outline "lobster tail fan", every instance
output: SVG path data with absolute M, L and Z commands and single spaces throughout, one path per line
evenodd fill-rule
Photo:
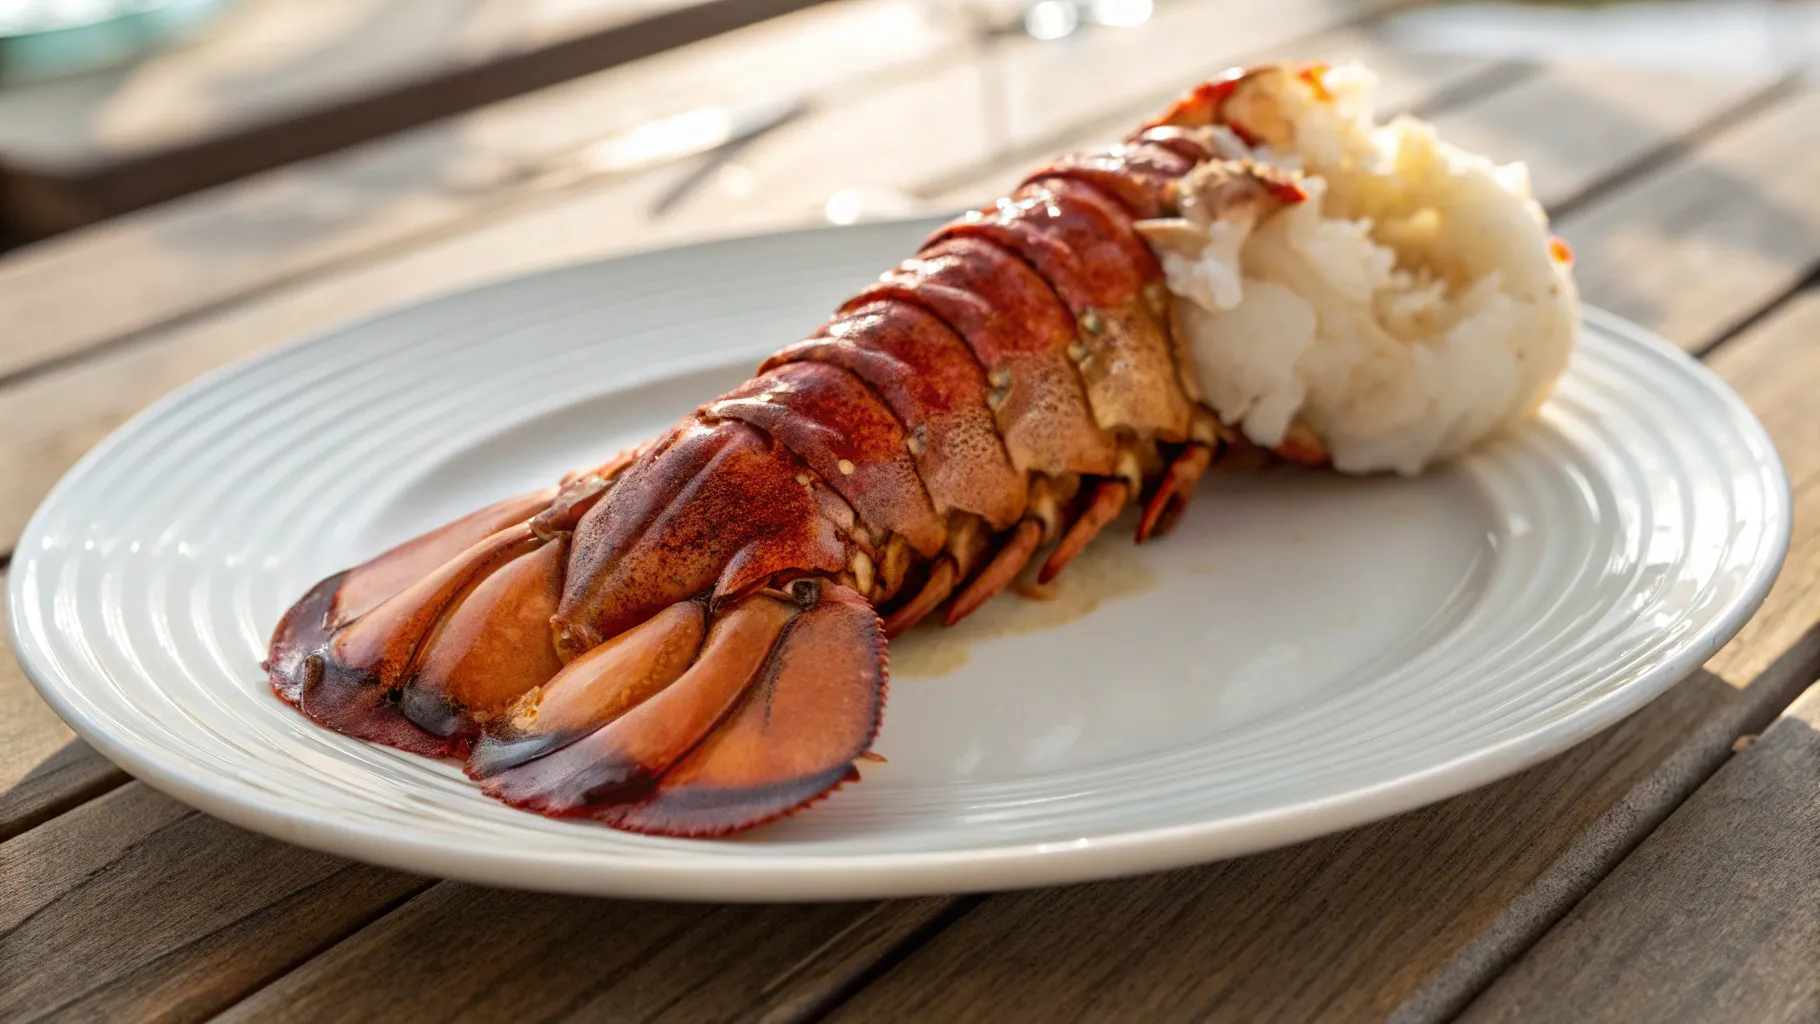
M 525 558 L 534 558 L 544 543 L 523 523 L 496 532 L 424 572 L 419 578 L 357 617 L 337 624 L 337 605 L 374 562 L 322 581 L 281 620 L 267 667 L 275 691 L 316 721 L 347 734 L 433 757 L 455 753 L 464 737 L 444 729 L 450 716 L 438 709 L 429 729 L 407 716 L 405 696 L 415 669 L 445 620 L 494 574 Z M 524 597 L 523 587 L 507 587 L 511 594 L 495 592 L 481 600 L 509 601 Z M 425 544 L 418 552 L 428 558 L 434 546 Z M 380 566 L 373 572 L 395 572 L 396 567 Z
M 551 816 L 592 818 L 631 831 L 677 836 L 709 836 L 730 833 L 779 817 L 818 799 L 858 773 L 854 763 L 870 745 L 880 723 L 887 681 L 882 625 L 870 605 L 845 586 L 805 577 L 785 592 L 765 590 L 735 601 L 718 614 L 693 662 L 659 691 L 579 737 L 558 726 L 545 729 L 545 751 L 524 757 L 528 733 L 482 738 L 468 767 L 492 797 Z M 613 680 L 595 672 L 593 687 L 603 692 L 621 692 Z M 668 636 L 660 631 L 633 642 L 648 648 Z M 560 675 L 545 691 L 555 695 L 565 683 Z
M 525 692 L 474 744 L 466 771 L 475 778 L 490 777 L 558 750 L 627 713 L 675 683 L 698 657 L 706 630 L 706 614 L 701 602 L 682 601 L 573 660 L 545 684 Z
M 562 667 L 550 642 L 549 620 L 561 595 L 572 529 L 607 490 L 607 480 L 592 474 L 569 479 L 563 486 L 506 499 L 397 546 L 356 567 L 321 581 L 280 618 L 265 666 L 275 693 L 316 721 L 346 734 L 430 756 L 460 754 L 481 725 Z

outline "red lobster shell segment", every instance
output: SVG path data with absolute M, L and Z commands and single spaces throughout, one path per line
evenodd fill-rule
M 1177 182 L 1217 158 L 1195 127 L 1216 122 L 1238 78 L 1193 92 L 1169 116 L 1117 148 L 1055 162 L 998 203 L 960 218 L 838 310 L 813 336 L 770 357 L 752 380 L 699 409 L 657 439 L 549 490 L 502 501 L 317 584 L 278 623 L 267 664 L 275 691 L 318 722 L 351 735 L 434 756 L 460 756 L 488 794 L 529 810 L 669 836 L 723 835 L 790 813 L 853 779 L 878 730 L 886 693 L 886 637 L 935 612 L 951 624 L 999 592 L 1047 547 L 1041 576 L 1051 578 L 1126 506 L 1143 501 L 1140 538 L 1167 528 L 1201 474 L 1226 450 L 1225 433 L 1199 399 L 1158 263 L 1133 221 L 1177 216 Z M 1293 202 L 1274 179 L 1234 163 L 1229 173 Z
M 774 355 L 760 368 L 761 373 L 797 361 L 819 362 L 849 370 L 876 391 L 909 433 L 905 442 L 938 514 L 945 517 L 954 509 L 978 515 L 994 530 L 1008 528 L 1021 516 L 1026 500 L 1026 483 L 1011 461 L 993 418 L 986 374 L 964 341 L 937 317 L 918 306 L 892 299 L 861 304 L 829 321 L 816 336 Z
M 946 538 L 946 526 L 937 516 L 908 447 L 909 433 L 859 378 L 837 366 L 814 362 L 795 362 L 770 369 L 707 408 L 708 416 L 743 421 L 767 431 L 802 457 L 809 467 L 845 498 L 872 530 L 903 535 L 918 553 L 928 558 L 941 550 Z
M 1065 353 L 1074 335 L 1074 322 L 1050 286 L 1028 265 L 1006 249 L 984 242 L 959 239 L 932 244 L 843 307 L 843 311 L 883 298 L 917 302 L 949 324 L 967 343 L 988 377 L 988 402 L 1013 465 L 1021 472 L 1037 471 L 1051 474 L 1105 472 L 1111 465 L 1115 443 L 1092 418 L 1084 387 Z
M 1065 350 L 1083 382 L 1097 424 L 1105 431 L 1122 431 L 1166 441 L 1184 441 L 1192 412 L 1167 328 L 1168 296 L 1159 264 L 1133 227 L 1130 213 L 1092 186 L 1069 178 L 1051 177 L 1024 184 L 1008 201 L 944 228 L 935 239 L 985 238 L 1018 254 L 1039 272 L 1065 304 L 1074 322 Z

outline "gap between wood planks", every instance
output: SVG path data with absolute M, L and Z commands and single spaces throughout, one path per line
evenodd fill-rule
M 920 929 L 912 929 L 912 931 L 908 931 L 908 938 L 899 940 L 896 944 L 886 944 L 880 949 L 906 957 L 913 954 L 915 950 L 923 948 L 923 942 L 919 942 L 919 937 L 926 934 Z M 819 942 L 815 948 L 808 951 L 808 957 L 814 957 L 816 950 L 827 948 L 834 938 L 823 942 Z M 406 909 L 410 908 L 411 904 L 415 904 L 416 900 L 411 900 L 410 904 L 406 904 L 406 908 L 400 910 L 396 913 L 406 913 Z M 934 935 L 942 935 L 946 933 L 946 929 L 935 929 Z M 652 957 L 661 957 L 661 951 L 653 951 Z M 1790 649 L 1797 648 L 1804 648 L 1804 644 L 1796 644 Z M 463 891 L 459 886 L 449 886 L 456 891 Z M 1804 653 L 1802 657 L 1811 659 L 1811 653 Z M 642 964 L 649 964 L 654 960 L 641 960 Z M 814 1008 L 803 1009 L 808 1013 L 814 1013 Z M 130 791 L 141 791 L 145 788 L 136 788 L 136 786 Z M 582 997 L 578 997 L 586 1002 L 586 993 L 582 993 Z M 834 935 L 840 935 L 845 932 L 843 928 Z M 892 971 L 887 970 L 882 972 L 889 976 Z M 388 915 L 388 919 L 391 917 L 397 917 L 397 915 Z M 823 1006 L 829 1003 L 824 1000 Z M 1725 745 L 1729 747 L 1729 739 Z M 963 917 L 963 919 L 958 919 L 965 921 L 967 917 Z M 1684 340 L 1691 340 L 1691 338 L 1684 338 Z M 730 917 L 730 915 L 723 915 L 723 917 Z M 1778 669 L 1778 671 L 1784 671 L 1784 669 Z M 862 987 L 859 991 L 865 991 Z M 985 900 L 985 902 L 990 902 L 990 900 Z M 1749 678 L 1748 674 L 1745 678 Z M 1598 743 L 1598 740 L 1593 741 Z M 226 826 L 221 827 L 226 829 Z
M 32 690 L 12 650 L 9 638 L 0 622 L 0 843 L 131 780 L 129 776 L 83 743 Z M 0 562 L 0 595 L 5 592 L 7 572 Z
M 1774 297 L 1770 303 L 1755 311 L 1744 316 L 1735 324 L 1722 331 L 1709 343 L 1696 349 L 1689 349 L 1690 353 L 1703 361 L 1709 361 L 1719 354 L 1720 350 L 1735 339 L 1746 335 L 1759 324 L 1785 311 L 1790 304 L 1803 297 L 1805 293 L 1820 286 L 1820 260 L 1816 260 L 1810 267 L 1806 276 L 1796 282 Z

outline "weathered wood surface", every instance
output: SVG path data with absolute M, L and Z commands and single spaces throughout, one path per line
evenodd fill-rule
M 82 743 L 34 692 L 14 656 L 4 630 L 0 628 L 0 842 L 124 782 L 126 775 Z M 4 591 L 6 574 L 0 571 L 0 592 Z
M 271 841 L 194 812 L 133 782 L 0 846 L 0 1019 L 23 1020 L 51 1014 L 82 1019 L 199 1019 L 277 976 L 297 961 L 329 947 L 385 908 L 426 885 L 425 881 Z
M 1800 507 L 1794 556 L 1761 615 L 1702 672 L 1635 717 L 1562 757 L 1484 790 L 1344 835 L 1210 868 L 1038 893 L 823 907 L 686 907 L 535 897 L 407 878 L 296 850 L 191 813 L 134 782 L 0 844 L 0 1017 L 50 1009 L 104 1017 L 138 1005 L 190 1020 L 229 1006 L 238 1018 L 443 1018 L 506 1008 L 532 1018 L 700 1019 L 1055 1018 L 1150 1016 L 1439 1018 L 1469 1002 L 1728 758 L 1735 738 L 1762 729 L 1820 669 L 1820 416 L 1808 397 L 1820 370 L 1791 370 L 1789 347 L 1800 339 L 1773 314 L 1730 338 L 1820 265 L 1820 197 L 1801 185 L 1816 178 L 1820 101 L 1767 75 L 1678 92 L 1551 68 L 1531 74 L 1481 66 L 1433 91 L 1437 118 L 1475 126 L 1473 110 L 1496 102 L 1505 113 L 1474 141 L 1499 157 L 1530 156 L 1567 216 L 1589 302 L 1622 307 L 1696 352 L 1724 341 L 1712 363 L 1756 407 L 1784 451 Z M 0 478 L 42 488 L 114 422 L 194 374 L 278 339 L 480 276 L 604 251 L 626 183 L 583 183 L 327 269 L 257 297 L 140 332 L 91 355 L 61 348 L 61 363 L 0 388 Z M 626 227 L 642 240 L 722 228 L 697 219 L 720 206 L 686 202 L 670 220 Z M 1598 134 L 1560 127 L 1577 109 L 1603 120 Z M 123 925 L 105 923 L 101 906 L 143 908 Z M 905 170 L 896 187 L 958 180 Z M 997 164 L 968 171 L 983 181 L 1012 172 Z M 1548 147 L 1537 140 L 1562 131 L 1579 145 Z M 803 151 L 807 141 L 780 136 L 761 143 Z M 66 970 L 64 962 L 100 962 L 106 970 Z M 668 181 L 632 183 L 652 198 Z
M 198 40 L 116 70 L 27 84 L 0 94 L 0 223 L 22 237 L 41 237 L 473 108 L 797 10 L 820 0 L 620 0 L 612 4 L 472 3 L 462 0 L 317 0 L 308 4 L 264 0 L 239 4 Z
M 1470 1007 L 1464 1022 L 1551 1020 L 1688 1022 L 1704 1021 L 1802 1022 L 1820 1019 L 1820 691 L 1818 684 L 1688 801 L 1544 939 Z M 1820 302 L 1808 303 L 1808 345 L 1820 324 Z
M 954 901 L 938 898 L 882 904 L 833 904 L 765 907 L 623 902 L 525 894 L 443 883 L 231 1010 L 226 1021 L 309 1021 L 372 1013 L 393 1020 L 443 1021 L 458 1017 L 551 1020 L 693 1021 L 764 1017 L 795 1020 L 840 997 L 864 969 L 940 920 Z

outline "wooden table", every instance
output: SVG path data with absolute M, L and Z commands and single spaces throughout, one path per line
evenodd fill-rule
M 631 248 L 814 220 L 843 188 L 892 188 L 931 208 L 989 195 L 1041 154 L 1110 136 L 1188 81 L 1228 63 L 1276 54 L 1365 58 L 1382 72 L 1389 104 L 1419 111 L 1467 146 L 1529 162 L 1537 192 L 1576 251 L 1585 299 L 1647 325 L 1701 358 L 1747 399 L 1778 442 L 1798 503 L 1790 561 L 1761 612 L 1700 671 L 1632 718 L 1556 759 L 1483 789 L 1377 824 L 1268 854 L 1159 875 L 1027 893 L 807 906 L 702 906 L 548 897 L 414 877 L 288 846 L 191 811 L 125 776 L 85 747 L 38 701 L 8 656 L 0 670 L 0 1019 L 78 1018 L 791 1020 L 1122 1019 L 1816 1020 L 1820 1010 L 1820 688 L 1820 389 L 1820 91 L 1783 68 L 1713 76 L 1414 54 L 1368 7 L 1304 0 L 1252 5 L 1163 0 L 1149 25 L 1048 44 L 1008 39 L 987 59 L 960 25 L 928 18 L 912 0 L 846 0 L 89 229 L 0 258 L 0 551 L 69 464 L 132 412 L 203 371 L 309 332 L 472 282 Z M 653 208 L 694 165 L 597 175 L 575 150 L 619 127 L 702 103 L 784 92 L 811 98 L 811 112 L 730 156 L 661 214 Z
M 608 4 L 563 0 L 239 0 L 204 35 L 188 43 L 103 72 L 43 80 L 0 91 L 0 230 L 22 239 L 42 237 L 256 172 L 317 155 L 796 10 L 820 0 L 614 0 Z

